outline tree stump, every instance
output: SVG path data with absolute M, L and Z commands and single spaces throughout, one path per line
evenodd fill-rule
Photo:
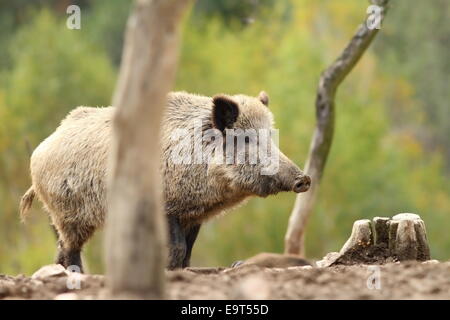
M 346 264 L 363 263 L 372 264 L 383 263 L 391 261 L 403 261 L 410 260 L 425 261 L 430 260 L 430 250 L 428 244 L 425 225 L 424 221 L 418 215 L 410 213 L 403 213 L 395 215 L 393 218 L 381 217 L 376 217 L 371 221 L 367 219 L 355 221 L 353 226 L 351 235 L 339 252 L 329 254 L 316 264 L 320 267 L 324 267 L 339 264 Z

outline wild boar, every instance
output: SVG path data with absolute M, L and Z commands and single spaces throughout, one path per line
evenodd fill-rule
M 160 137 L 147 137 L 151 139 L 160 139 L 161 153 L 161 171 L 163 178 L 163 193 L 170 236 L 168 269 L 189 266 L 192 248 L 202 223 L 206 220 L 240 203 L 251 195 L 264 197 L 283 191 L 306 192 L 312 180 L 280 151 L 271 139 L 262 139 L 257 135 L 273 129 L 273 116 L 268 107 L 269 101 L 267 94 L 263 91 L 256 97 L 241 95 L 217 95 L 212 98 L 183 92 L 175 92 L 168 95 L 166 108 L 162 124 Z M 83 246 L 97 228 L 103 225 L 106 212 L 106 183 L 115 107 L 100 108 L 78 107 L 68 114 L 57 129 L 34 150 L 30 163 L 32 185 L 21 200 L 20 211 L 23 220 L 35 196 L 39 198 L 48 212 L 59 237 L 56 262 L 66 267 L 72 265 L 82 266 L 80 253 Z M 272 163 L 261 161 L 251 162 L 251 155 L 264 147 L 270 150 Z M 269 172 L 266 168 L 275 166 L 276 170 Z

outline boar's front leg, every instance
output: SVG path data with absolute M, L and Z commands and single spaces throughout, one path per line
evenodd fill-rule
M 186 244 L 186 253 L 185 258 L 184 258 L 182 267 L 184 268 L 190 266 L 190 261 L 193 245 L 196 239 L 200 229 L 201 224 L 197 224 L 186 228 L 185 234 Z
M 169 239 L 169 259 L 168 268 L 170 270 L 183 267 L 183 262 L 185 258 L 187 249 L 185 233 L 182 227 L 178 218 L 172 215 L 168 215 Z

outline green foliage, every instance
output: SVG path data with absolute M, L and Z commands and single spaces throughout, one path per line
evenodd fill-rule
M 260 14 L 266 8 L 272 8 L 276 1 L 274 0 L 217 0 L 213 1 L 207 0 L 199 0 L 195 2 L 194 13 L 197 17 L 210 18 L 208 17 L 221 18 L 225 23 L 230 24 L 234 23 L 243 24 L 248 23 L 250 19 L 253 19 Z
M 114 64 L 118 66 L 120 62 L 122 51 L 124 32 L 127 18 L 129 14 L 132 1 L 120 0 L 110 0 L 106 1 L 92 1 L 91 8 L 86 15 L 83 15 L 83 33 L 94 43 L 98 43 L 108 55 Z
M 447 20 L 450 15 L 450 3 L 445 0 L 436 0 L 431 4 L 425 1 L 420 1 L 413 4 L 409 1 L 403 0 L 395 4 L 389 13 L 389 18 L 385 25 L 384 41 L 377 46 L 377 51 L 384 61 L 384 71 L 389 73 L 394 65 L 399 75 L 406 77 L 415 85 L 410 95 L 418 102 L 411 106 L 405 105 L 400 105 L 388 95 L 387 104 L 393 108 L 393 114 L 396 118 L 398 126 L 409 126 L 410 120 L 414 121 L 414 117 L 420 117 L 424 120 L 415 130 L 415 134 L 428 150 L 440 149 L 446 158 L 448 172 L 450 172 L 450 121 L 449 90 L 450 58 L 449 60 L 450 25 Z
M 116 75 L 104 51 L 92 44 L 77 31 L 67 29 L 64 20 L 55 18 L 49 10 L 37 12 L 32 21 L 19 30 L 10 43 L 9 52 L 12 63 L 11 68 L 2 74 L 3 79 L 0 103 L 0 112 L 2 123 L 0 141 L 1 162 L 0 173 L 2 179 L 0 183 L 0 225 L 2 237 L 0 244 L 0 264 L 3 271 L 15 272 L 35 270 L 40 264 L 53 260 L 54 250 L 54 239 L 44 215 L 40 214 L 40 219 L 35 216 L 26 228 L 27 236 L 23 227 L 18 224 L 17 204 L 23 192 L 29 185 L 28 155 L 27 144 L 32 149 L 53 131 L 68 111 L 79 105 L 103 106 L 110 103 Z
M 383 96 L 379 94 L 389 89 L 392 73 L 383 84 L 384 73 L 379 73 L 375 57 L 369 52 L 342 87 L 337 98 L 337 121 L 335 138 L 316 207 L 309 225 L 307 237 L 307 252 L 309 256 L 319 257 L 327 252 L 338 250 L 348 237 L 355 219 L 394 215 L 400 212 L 415 212 L 422 215 L 427 224 L 434 257 L 446 258 L 450 249 L 450 240 L 443 222 L 447 219 L 450 204 L 442 172 L 442 160 L 439 155 L 426 153 L 410 132 L 395 132 L 389 120 L 389 110 L 383 107 Z M 256 95 L 262 88 L 271 95 L 271 105 L 280 133 L 281 147 L 287 155 L 303 166 L 305 161 L 314 124 L 314 111 L 315 87 L 320 73 L 342 49 L 351 34 L 336 34 L 333 30 L 341 20 L 327 22 L 306 16 L 325 29 L 316 33 L 299 28 L 296 20 L 279 25 L 279 15 L 261 23 L 256 23 L 237 34 L 222 27 L 217 21 L 210 22 L 206 32 L 186 29 L 177 87 L 184 90 L 212 94 L 219 92 L 243 92 Z M 198 264 L 225 265 L 261 251 L 282 252 L 287 220 L 293 205 L 294 195 L 285 194 L 267 199 L 255 199 L 226 216 L 204 226 L 193 255 Z M 364 12 L 363 4 L 353 8 L 355 12 Z M 410 98 L 399 92 L 395 97 L 400 100 Z M 354 26 L 362 19 L 356 15 Z M 434 206 L 435 202 L 443 206 Z
M 354 219 L 393 215 L 402 212 L 414 212 L 420 214 L 426 222 L 433 257 L 447 260 L 450 254 L 450 235 L 447 231 L 450 215 L 450 192 L 444 167 L 448 165 L 443 154 L 445 141 L 431 151 L 417 135 L 417 130 L 427 133 L 445 129 L 445 109 L 441 110 L 433 130 L 424 124 L 428 118 L 426 108 L 431 98 L 424 93 L 427 89 L 440 91 L 433 105 L 441 107 L 447 95 L 441 87 L 445 83 L 444 68 L 445 45 L 438 46 L 438 39 L 428 34 L 437 61 L 423 62 L 432 51 L 424 48 L 416 50 L 419 57 L 406 61 L 390 51 L 406 46 L 414 47 L 414 33 L 389 40 L 396 33 L 406 33 L 396 21 L 401 20 L 393 7 L 377 39 L 375 51 L 369 50 L 339 90 L 336 102 L 336 132 L 316 206 L 307 231 L 307 255 L 316 258 L 340 248 L 348 236 Z M 78 105 L 109 105 L 116 76 L 114 66 L 119 62 L 124 25 L 130 2 L 124 1 L 97 1 L 82 9 L 82 30 L 66 30 L 64 17 L 50 10 L 30 11 L 31 20 L 18 25 L 0 20 L 6 26 L 10 26 L 11 34 L 0 33 L 0 43 L 9 49 L 0 55 L 0 94 L 0 273 L 31 273 L 41 265 L 52 261 L 55 249 L 54 237 L 48 225 L 48 220 L 39 203 L 35 205 L 28 225 L 19 225 L 17 207 L 18 201 L 29 185 L 27 142 L 31 150 L 53 131 L 68 111 Z M 276 125 L 280 130 L 280 146 L 283 152 L 303 168 L 315 124 L 315 92 L 320 73 L 340 52 L 364 16 L 367 3 L 344 0 L 338 2 L 301 0 L 263 3 L 254 23 L 230 28 L 232 22 L 205 9 L 206 2 L 202 0 L 185 22 L 176 89 L 208 95 L 224 92 L 257 95 L 260 90 L 266 90 L 270 96 L 270 108 L 275 115 Z M 193 253 L 193 265 L 224 265 L 262 251 L 281 252 L 288 218 L 295 199 L 295 194 L 286 193 L 264 199 L 253 199 L 227 215 L 204 224 Z M 102 234 L 98 232 L 85 251 L 89 272 L 102 272 Z M 238 2 L 208 1 L 218 11 L 222 5 L 232 5 Z M 431 78 L 420 79 L 429 64 L 433 64 Z M 442 83 L 425 83 L 439 78 Z M 414 19 L 417 29 L 424 25 Z M 232 15 L 241 18 L 235 7 Z M 433 10 L 424 5 L 421 11 Z M 202 14 L 209 19 L 197 19 Z M 398 0 L 405 6 L 406 0 Z
M 35 146 L 42 138 L 42 134 L 48 134 L 70 109 L 79 104 L 90 105 L 107 105 L 110 99 L 115 77 L 110 64 L 103 53 L 80 37 L 75 31 L 67 29 L 64 24 L 52 17 L 51 13 L 47 11 L 42 11 L 31 24 L 19 32 L 15 40 L 11 45 L 11 52 L 14 67 L 8 76 L 6 87 L 7 92 L 6 103 L 14 115 L 23 122 L 23 131 L 29 133 L 42 133 L 38 141 L 33 141 Z M 83 55 L 89 55 L 89 59 L 84 59 Z M 83 98 L 80 102 L 80 93 Z M 42 123 L 48 125 L 43 127 Z

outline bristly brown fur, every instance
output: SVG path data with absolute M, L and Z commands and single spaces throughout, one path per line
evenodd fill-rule
M 197 226 L 207 219 L 237 205 L 250 196 L 265 196 L 279 192 L 292 190 L 293 179 L 302 174 L 299 168 L 276 148 L 270 152 L 279 152 L 279 172 L 272 176 L 261 176 L 261 165 L 250 165 L 246 163 L 237 165 L 206 163 L 175 164 L 172 160 L 172 152 L 180 141 L 174 141 L 172 135 L 175 130 L 190 128 L 192 122 L 200 121 L 203 132 L 216 126 L 225 127 L 232 126 L 241 129 L 271 129 L 273 125 L 273 115 L 257 97 L 220 95 L 213 98 L 180 92 L 169 93 L 160 137 L 148 137 L 148 139 L 160 139 L 161 147 L 161 169 L 163 177 L 163 192 L 167 216 L 176 216 L 186 229 Z M 114 107 L 99 108 L 79 107 L 68 114 L 56 131 L 41 143 L 33 152 L 30 163 L 32 186 L 22 198 L 20 209 L 23 218 L 35 195 L 43 202 L 58 233 L 61 250 L 59 256 L 65 258 L 75 256 L 75 262 L 83 245 L 104 222 L 106 213 L 106 190 L 107 168 L 112 136 L 112 120 L 116 111 Z M 191 139 L 187 152 L 194 155 L 194 146 L 206 147 L 208 142 L 189 131 L 187 138 Z

